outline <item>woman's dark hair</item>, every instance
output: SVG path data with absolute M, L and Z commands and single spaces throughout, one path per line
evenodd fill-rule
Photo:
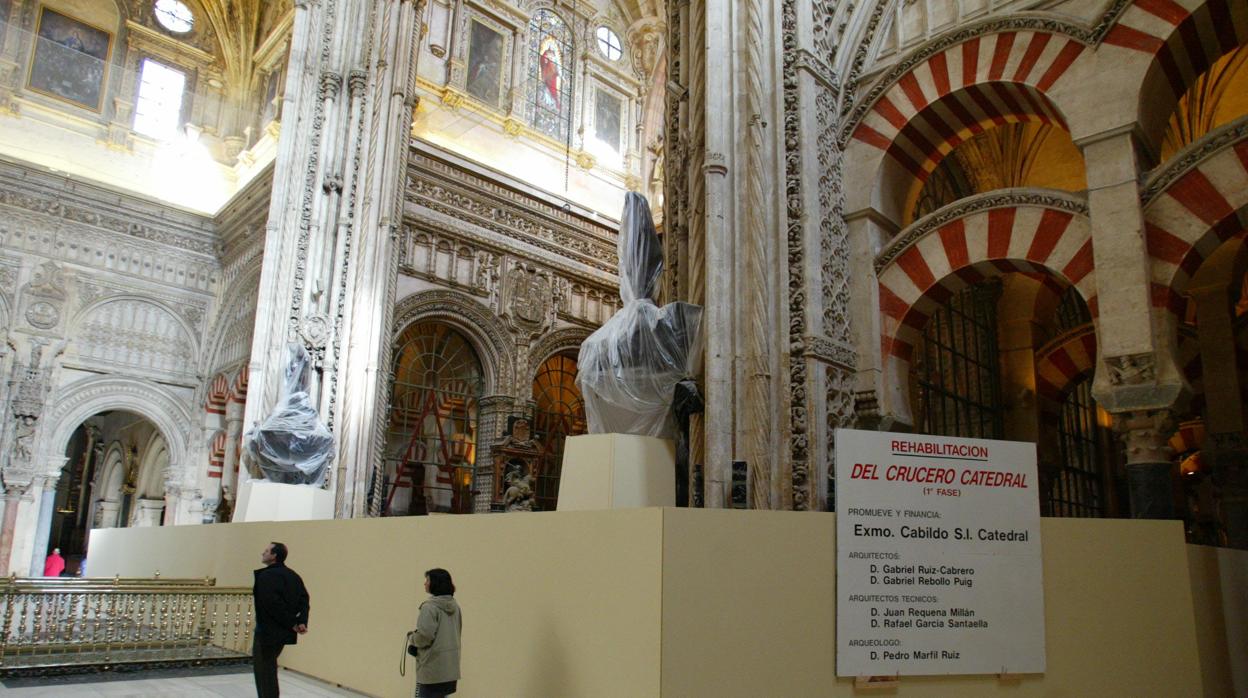
M 429 592 L 433 595 L 437 596 L 446 595 L 454 596 L 455 588 L 450 574 L 447 570 L 440 568 L 436 568 L 425 571 L 425 575 L 429 582 Z

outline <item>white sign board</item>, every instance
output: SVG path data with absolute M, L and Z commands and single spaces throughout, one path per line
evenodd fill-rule
M 836 435 L 837 574 L 837 676 L 1038 673 L 1045 671 L 1044 620 L 1038 490 L 1035 445 L 1026 443 L 840 429 Z

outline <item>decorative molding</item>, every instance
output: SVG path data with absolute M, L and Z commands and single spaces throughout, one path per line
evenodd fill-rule
M 83 379 L 60 388 L 49 403 L 50 409 L 45 417 L 48 427 L 42 454 L 63 454 L 75 429 L 88 418 L 101 412 L 112 410 L 123 410 L 136 413 L 152 421 L 166 441 L 170 455 L 170 473 L 195 474 L 187 461 L 189 441 L 193 430 L 192 407 L 157 384 L 144 379 L 115 376 L 101 376 Z
M 1248 114 L 1213 130 L 1185 147 L 1173 156 L 1161 167 L 1148 174 L 1141 188 L 1140 197 L 1142 206 L 1146 207 L 1180 178 L 1195 169 L 1207 159 L 1226 148 L 1248 137 Z
M 1089 212 L 1087 202 L 1077 195 L 1055 190 L 1025 189 L 1004 189 L 985 193 L 959 200 L 925 216 L 904 229 L 877 255 L 874 265 L 877 274 L 892 263 L 906 249 L 929 233 L 953 221 L 974 213 L 996 208 L 1019 206 L 1035 206 L 1062 210 L 1088 218 Z
M 575 327 L 555 330 L 544 335 L 537 339 L 530 347 L 527 379 L 532 380 L 542 363 L 556 354 L 575 349 L 579 354 L 579 348 L 591 333 L 590 329 Z
M 845 343 L 832 341 L 822 337 L 808 336 L 803 339 L 801 356 L 817 360 L 822 363 L 831 364 L 850 371 L 855 370 L 857 358 L 853 347 Z

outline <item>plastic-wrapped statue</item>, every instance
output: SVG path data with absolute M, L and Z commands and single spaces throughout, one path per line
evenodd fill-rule
M 577 383 L 582 393 L 590 433 L 619 433 L 671 438 L 677 434 L 672 402 L 676 385 L 695 374 L 701 353 L 699 347 L 702 307 L 678 301 L 658 308 L 652 300 L 663 264 L 661 247 L 645 197 L 630 191 L 626 196 L 618 242 L 621 309 L 583 343 L 579 356 Z
M 288 361 L 277 403 L 270 416 L 247 432 L 244 439 L 244 448 L 263 473 L 266 480 L 279 483 L 321 485 L 334 455 L 334 438 L 320 419 L 308 393 L 310 357 L 301 344 L 291 343 L 288 347 Z

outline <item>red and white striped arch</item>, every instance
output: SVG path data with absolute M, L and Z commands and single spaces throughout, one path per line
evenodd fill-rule
M 224 373 L 215 375 L 210 384 L 205 407 L 207 413 L 225 415 L 226 404 L 230 396 L 230 382 L 228 378 Z
M 245 404 L 248 390 L 249 372 L 247 367 L 243 366 L 239 371 L 233 383 L 230 395 L 230 401 L 240 404 Z
M 223 474 L 227 436 L 225 430 L 218 430 L 213 436 L 209 445 L 209 457 L 207 473 L 209 478 L 222 478 Z
M 1097 342 L 1095 325 L 1087 324 L 1068 332 L 1047 345 L 1037 353 L 1035 366 L 1036 376 L 1036 390 L 1039 395 L 1055 402 L 1060 401 L 1064 395 L 1079 378 L 1095 370 L 1097 351 Z
M 909 244 L 878 272 L 882 331 L 882 351 L 887 360 L 908 364 L 931 314 L 957 292 L 970 285 L 1011 272 L 1056 274 L 1067 284 L 1077 286 L 1095 318 L 1096 310 L 1091 231 L 1087 217 L 1064 209 L 1036 204 L 1019 204 L 974 211 L 931 230 Z M 907 238 L 904 230 L 898 239 Z
M 1207 258 L 1226 240 L 1243 234 L 1248 227 L 1248 128 L 1240 128 L 1242 135 L 1223 146 L 1173 181 L 1147 204 L 1144 210 L 1147 249 L 1150 257 L 1153 307 L 1164 308 L 1177 317 L 1182 314 L 1185 302 L 1183 296 L 1192 277 Z M 1222 130 L 1209 135 L 1215 137 L 1232 131 Z M 1235 123 L 1248 126 L 1247 120 Z
M 1136 0 L 1103 39 L 1103 43 L 1154 55 L 1154 71 L 1162 76 L 1172 98 L 1176 99 L 1184 94 L 1197 76 L 1204 72 L 1221 56 L 1248 42 L 1248 4 L 1240 0 Z
M 1048 113 L 1052 106 L 1032 105 L 1033 95 L 1047 93 L 1088 47 L 1068 36 L 1038 31 L 1005 31 L 971 38 L 935 54 L 902 75 L 879 96 L 854 130 L 854 139 L 887 151 L 904 127 L 931 105 L 944 104 L 933 111 L 949 111 L 939 116 L 950 124 L 983 124 L 985 119 L 1002 119 L 1041 112 Z M 973 87 L 966 98 L 951 102 L 942 98 Z M 1024 93 L 1018 90 L 1019 86 L 1031 88 Z M 956 113 L 959 106 L 965 110 L 964 114 Z M 1004 88 L 988 87 L 1000 83 Z

